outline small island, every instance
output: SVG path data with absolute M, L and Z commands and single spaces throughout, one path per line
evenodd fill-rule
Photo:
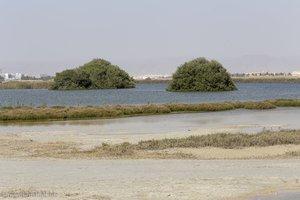
M 73 69 L 66 70 L 56 74 L 54 81 L 50 89 L 55 90 L 70 90 L 91 89 L 112 89 L 135 88 L 135 82 L 132 77 L 129 76 L 128 73 L 118 67 L 103 59 L 95 59 L 90 62 L 83 65 L 77 68 Z
M 198 58 L 191 61 L 187 62 L 180 66 L 174 74 L 172 79 L 170 82 L 167 90 L 174 92 L 207 92 L 224 91 L 228 91 L 237 90 L 237 89 L 232 80 L 230 75 L 224 67 L 218 62 L 214 60 L 210 61 L 204 58 Z

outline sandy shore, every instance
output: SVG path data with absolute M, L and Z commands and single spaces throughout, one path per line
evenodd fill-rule
M 288 189 L 300 190 L 300 161 L 292 156 L 293 160 L 288 160 L 287 152 L 300 152 L 300 145 L 288 145 L 264 147 L 254 147 L 239 149 L 205 148 L 194 149 L 190 148 L 178 148 L 155 151 L 145 151 L 123 160 L 117 157 L 110 160 L 104 157 L 100 157 L 96 154 L 81 154 L 77 151 L 86 149 L 85 140 L 79 141 L 57 141 L 37 140 L 37 138 L 26 139 L 18 137 L 18 135 L 9 135 L 1 134 L 0 139 L 0 199 L 26 199 L 30 200 L 43 199 L 66 199 L 83 200 L 87 199 L 108 200 L 112 199 L 121 200 L 163 200 L 168 199 L 191 200 L 246 199 L 257 194 L 263 194 L 279 190 Z M 192 156 L 193 160 L 189 160 Z
M 300 162 L 296 160 L 224 160 L 220 161 L 172 160 L 47 160 L 43 159 L 29 160 L 1 159 L 0 164 L 0 199 L 25 199 L 58 199 L 90 199 L 143 200 L 174 199 L 191 200 L 246 199 L 250 196 L 257 193 L 262 193 L 274 190 L 291 189 L 300 189 L 299 178 L 300 180 Z

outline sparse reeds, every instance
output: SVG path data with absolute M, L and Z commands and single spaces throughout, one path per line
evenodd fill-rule
M 32 80 L 31 80 L 29 81 L 9 81 L 1 83 L 0 84 L 0 89 L 48 89 L 53 82 L 51 81 Z
M 232 77 L 233 81 L 237 83 L 300 83 L 300 79 L 299 77 L 287 76 L 280 76 L 282 77 L 274 76 L 275 77 L 269 76 L 271 77 L 265 76 L 261 76 L 263 77 Z
M 300 159 L 300 151 L 290 151 L 292 152 L 287 152 L 286 151 L 285 156 L 295 157 L 299 157 Z
M 289 131 L 269 132 L 268 131 L 255 134 L 231 134 L 225 133 L 204 135 L 198 136 L 190 136 L 185 138 L 173 139 L 152 140 L 144 141 L 139 142 L 137 145 L 133 145 L 134 149 L 145 150 L 159 150 L 171 148 L 192 148 L 213 147 L 229 149 L 243 148 L 248 147 L 262 147 L 278 145 L 287 145 L 291 144 L 298 145 L 300 144 L 300 131 L 293 131 Z
M 300 99 L 278 99 L 276 100 L 270 100 L 267 102 L 278 107 L 300 107 Z
M 225 133 L 205 135 L 195 136 L 191 136 L 184 138 L 177 138 L 167 139 L 153 140 L 141 141 L 136 144 L 126 142 L 119 144 L 109 144 L 105 143 L 90 150 L 72 152 L 76 154 L 95 157 L 132 157 L 140 155 L 143 152 L 149 152 L 155 153 L 156 151 L 161 152 L 161 150 L 181 148 L 202 148 L 211 147 L 227 149 L 239 149 L 251 147 L 265 147 L 279 145 L 300 145 L 300 131 L 292 130 L 285 130 L 277 132 L 263 132 L 256 134 L 229 134 Z M 294 152 L 289 156 L 299 156 L 299 152 Z
M 81 141 L 79 143 L 75 142 L 60 141 L 52 142 L 41 142 L 33 138 L 32 140 L 23 140 L 19 138 L 11 139 L 0 139 L 0 145 L 1 155 L 11 155 L 47 158 L 74 159 L 72 158 L 91 159 L 218 159 L 258 159 L 293 158 L 300 159 L 300 130 L 282 130 L 278 132 L 263 131 L 257 134 L 239 134 L 221 133 L 206 135 L 197 135 L 178 138 L 172 138 L 145 140 L 135 143 L 124 142 L 122 143 L 99 143 L 95 146 L 87 149 L 85 144 L 83 148 Z
M 0 121 L 25 121 L 29 120 L 33 121 L 40 120 L 61 120 L 78 119 L 101 118 L 111 118 L 126 117 L 144 115 L 149 115 L 164 114 L 177 113 L 200 112 L 213 112 L 231 110 L 239 109 L 258 110 L 273 109 L 277 107 L 300 107 L 300 99 L 278 99 L 280 100 L 275 100 L 252 102 L 234 102 L 212 103 L 188 104 L 159 104 L 137 105 L 113 105 L 91 106 L 74 106 L 76 107 L 59 106 L 47 107 L 49 106 L 31 107 L 24 107 L 20 106 L 16 107 L 0 107 Z

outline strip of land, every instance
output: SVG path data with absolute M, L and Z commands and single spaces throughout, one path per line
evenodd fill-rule
M 258 76 L 256 77 L 232 77 L 232 80 L 237 83 L 300 83 L 300 77 L 290 76 Z M 49 89 L 52 84 L 53 84 L 53 80 L 48 81 L 36 80 L 24 80 L 20 81 L 9 81 L 0 83 L 0 89 Z M 169 78 L 168 80 L 144 79 L 146 80 L 135 80 L 135 82 L 140 84 L 147 83 L 168 83 L 170 82 Z
M 33 80 L 24 80 L 20 81 L 9 81 L 0 83 L 0 89 L 48 89 L 53 83 L 53 81 L 34 80 Z
M 300 77 L 292 76 L 258 76 L 256 77 L 232 77 L 233 81 L 237 83 L 300 83 Z
M 251 101 L 243 102 L 233 102 L 211 103 L 189 104 L 159 104 L 137 105 L 113 105 L 91 106 L 78 106 L 74 107 L 62 106 L 56 106 L 48 107 L 50 106 L 32 107 L 0 107 L 0 122 L 19 121 L 30 121 L 53 120 L 91 119 L 108 118 L 115 118 L 148 115 L 168 114 L 177 113 L 202 112 L 212 112 L 234 110 L 238 109 L 257 110 L 261 110 L 274 109 L 278 107 L 300 107 L 300 99 L 279 99 L 275 100 L 259 101 L 255 102 Z
M 0 136 L 0 157 L 29 158 L 48 158 L 71 159 L 204 159 L 208 160 L 215 159 L 298 159 L 300 158 L 300 131 L 293 131 L 289 131 L 269 132 L 268 131 L 255 134 L 224 134 L 226 133 L 204 135 L 192 136 L 181 138 L 176 138 L 153 140 L 147 140 L 136 143 L 125 142 L 117 144 L 101 143 L 101 141 L 93 147 L 89 148 L 84 147 L 83 140 L 79 138 L 78 141 L 39 141 L 33 136 L 27 140 L 18 138 L 13 135 L 8 136 Z
M 300 77 L 294 76 L 246 76 L 240 77 L 232 76 L 232 80 L 237 83 L 300 83 Z M 172 80 L 170 79 L 146 79 L 142 80 L 136 80 L 137 83 L 168 83 Z

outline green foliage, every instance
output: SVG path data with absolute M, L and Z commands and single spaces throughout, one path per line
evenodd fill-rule
M 204 58 L 198 58 L 184 64 L 179 67 L 173 76 L 173 78 L 169 85 L 168 90 L 169 91 L 189 92 L 196 91 L 229 91 L 237 89 L 232 80 L 229 74 L 226 70 L 221 64 L 214 60 L 210 61 Z
M 108 89 L 127 88 L 131 88 L 135 87 L 135 83 L 133 79 L 123 70 L 107 61 L 102 59 L 95 59 L 90 62 L 82 66 L 75 69 L 70 70 L 66 70 L 60 73 L 57 73 L 54 79 L 54 83 L 50 89 L 62 90 L 83 89 Z

